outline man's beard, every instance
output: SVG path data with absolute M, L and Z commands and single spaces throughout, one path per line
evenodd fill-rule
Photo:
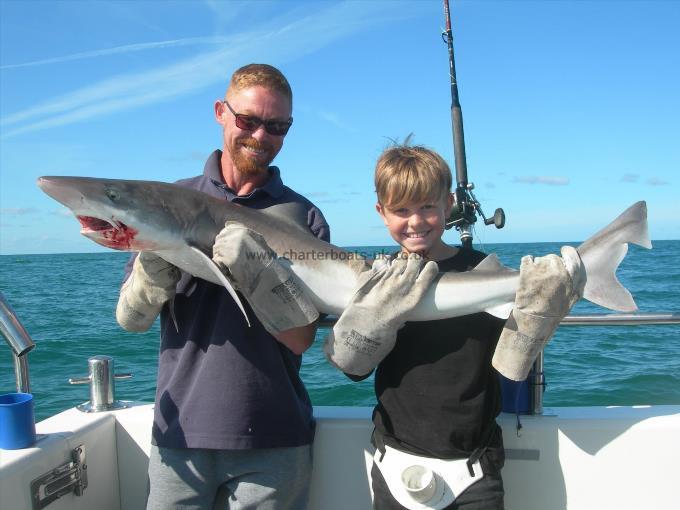
M 252 138 L 235 140 L 228 148 L 232 161 L 239 172 L 246 175 L 259 175 L 268 172 L 269 165 L 275 158 L 271 155 L 272 147 L 268 144 L 264 144 Z M 253 158 L 248 157 L 239 150 L 242 145 L 258 150 L 264 150 L 267 155 L 266 161 L 259 161 Z

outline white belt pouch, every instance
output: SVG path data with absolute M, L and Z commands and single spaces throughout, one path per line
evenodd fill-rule
M 381 472 L 394 498 L 403 506 L 411 510 L 429 509 L 440 510 L 452 504 L 459 495 L 471 485 L 484 477 L 479 459 L 472 466 L 475 475 L 471 477 L 467 464 L 467 459 L 445 460 L 419 456 L 397 450 L 386 445 L 384 455 L 376 449 L 373 460 Z

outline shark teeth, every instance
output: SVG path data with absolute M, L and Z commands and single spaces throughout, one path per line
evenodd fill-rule
M 111 224 L 105 220 L 99 218 L 88 216 L 77 216 L 77 218 L 83 228 L 94 231 L 102 231 L 111 229 L 115 227 Z

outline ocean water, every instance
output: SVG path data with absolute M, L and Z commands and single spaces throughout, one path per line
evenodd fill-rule
M 99 354 L 113 356 L 117 372 L 133 372 L 134 378 L 116 382 L 117 399 L 153 401 L 159 345 L 158 323 L 147 333 L 127 333 L 116 324 L 114 313 L 122 271 L 129 254 L 113 252 L 90 254 L 28 255 L 0 256 L 0 288 L 37 345 L 29 355 L 31 388 L 36 400 L 36 416 L 39 420 L 89 399 L 89 386 L 68 384 L 68 378 L 87 376 L 87 358 Z M 546 349 L 545 368 L 547 386 L 544 398 L 544 406 L 680 404 L 680 325 L 656 325 L 652 326 L 562 326 Z M 632 245 L 618 272 L 619 279 L 631 292 L 642 312 L 680 312 L 680 241 L 656 241 L 651 252 Z M 372 378 L 360 383 L 353 383 L 325 362 L 321 346 L 327 332 L 322 329 L 317 334 L 316 342 L 304 356 L 302 375 L 315 405 L 374 405 Z M 481 247 L 484 251 L 496 253 L 507 266 L 518 267 L 522 255 L 557 253 L 562 243 L 491 244 Z M 11 351 L 0 342 L 0 393 L 15 391 Z M 608 313 L 603 309 L 581 300 L 573 313 Z M 362 252 L 378 251 L 384 247 L 355 247 Z

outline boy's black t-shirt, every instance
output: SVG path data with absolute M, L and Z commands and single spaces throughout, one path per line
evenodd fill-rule
M 501 391 L 497 373 L 490 364 L 504 321 L 483 312 L 449 319 L 408 323 L 399 331 L 395 347 L 379 365 L 375 375 L 375 389 L 378 402 L 373 414 L 376 438 L 395 448 L 421 455 L 442 458 L 465 458 L 486 442 L 489 449 L 488 454 L 498 467 L 502 466 L 502 437 L 495 419 L 501 411 Z M 475 250 L 461 248 L 457 254 L 438 263 L 441 272 L 461 272 L 470 270 L 485 258 L 485 254 Z

